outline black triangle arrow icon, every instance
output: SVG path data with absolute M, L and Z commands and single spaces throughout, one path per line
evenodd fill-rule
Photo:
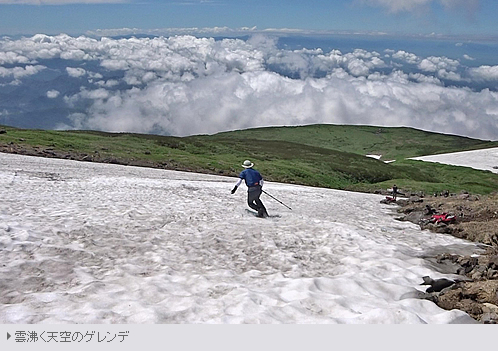
M 9 340 L 11 336 L 7 331 L 7 340 Z

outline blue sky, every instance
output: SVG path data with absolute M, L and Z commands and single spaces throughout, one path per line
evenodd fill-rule
M 164 1 L 150 0 L 0 0 L 0 35 L 33 34 L 37 33 L 54 34 L 65 33 L 75 35 L 99 29 L 134 28 L 145 29 L 225 26 L 230 28 L 251 27 L 255 26 L 259 29 L 274 28 L 287 28 L 334 31 L 378 31 L 396 34 L 428 34 L 433 33 L 451 35 L 493 36 L 498 35 L 498 22 L 495 17 L 498 12 L 498 1 L 494 0 L 308 0 L 206 0 L 200 1 L 168 0 Z

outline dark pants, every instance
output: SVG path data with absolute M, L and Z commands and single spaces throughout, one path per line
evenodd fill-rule
M 265 207 L 260 199 L 260 196 L 262 192 L 262 190 L 261 186 L 255 186 L 253 187 L 249 187 L 248 190 L 248 206 L 256 211 L 257 211 L 259 216 L 268 216 L 267 212 Z

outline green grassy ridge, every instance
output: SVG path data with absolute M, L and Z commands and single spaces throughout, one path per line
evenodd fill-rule
M 382 127 L 358 125 L 354 126 L 344 125 L 319 124 L 317 125 L 282 127 L 266 127 L 220 133 L 214 136 L 218 138 L 228 138 L 239 139 L 243 138 L 261 140 L 275 140 L 288 141 L 363 155 L 371 154 L 382 155 L 382 160 L 402 159 L 412 157 L 493 147 L 498 147 L 498 142 L 493 142 L 446 134 L 442 134 L 404 127 Z
M 366 148 L 373 144 L 365 135 L 375 133 L 377 127 L 351 126 L 339 126 L 338 131 L 334 131 L 334 126 L 315 125 L 301 127 L 261 128 L 210 135 L 179 137 L 126 133 L 111 133 L 95 131 L 66 131 L 30 130 L 5 127 L 6 133 L 0 135 L 0 147 L 12 143 L 25 146 L 91 155 L 96 162 L 115 160 L 119 163 L 185 170 L 197 172 L 237 176 L 241 170 L 241 161 L 251 159 L 267 180 L 313 186 L 358 191 L 371 192 L 381 188 L 390 188 L 395 182 L 399 187 L 416 191 L 432 192 L 447 189 L 453 192 L 463 190 L 484 194 L 498 190 L 498 174 L 462 167 L 448 166 L 414 160 L 400 160 L 390 164 L 364 156 Z M 381 134 L 391 135 L 390 140 L 402 140 L 409 145 L 423 145 L 424 138 L 434 138 L 433 133 L 422 132 L 405 128 L 383 128 Z M 449 152 L 471 148 L 494 147 L 493 143 L 468 138 L 442 136 L 439 145 Z M 326 142 L 325 136 L 329 130 L 332 139 L 348 130 L 353 137 L 342 144 L 342 148 L 335 149 Z M 407 154 L 408 149 L 383 141 L 383 148 L 387 155 Z M 412 152 L 408 156 L 419 156 L 422 149 Z M 312 138 L 316 130 L 318 137 Z

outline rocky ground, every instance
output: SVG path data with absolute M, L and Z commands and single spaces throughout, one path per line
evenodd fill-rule
M 458 309 L 466 312 L 480 323 L 491 324 L 498 324 L 498 193 L 487 196 L 479 196 L 463 193 L 444 196 L 426 196 L 414 194 L 408 197 L 399 198 L 395 201 L 382 201 L 399 206 L 397 210 L 400 214 L 399 220 L 410 221 L 419 225 L 422 230 L 429 230 L 439 233 L 448 234 L 483 244 L 486 252 L 478 257 L 463 256 L 445 253 L 439 254 L 431 258 L 436 262 L 450 268 L 455 274 L 459 274 L 463 278 L 442 289 L 434 289 L 436 285 L 429 287 L 430 291 L 422 295 L 420 298 L 429 299 L 445 310 Z M 97 151 L 93 154 L 87 154 L 74 152 L 61 152 L 50 148 L 32 147 L 26 147 L 16 144 L 0 144 L 0 152 L 46 157 L 69 159 L 83 161 L 97 162 L 180 170 L 189 171 L 170 164 L 157 164 L 149 161 L 135 160 L 124 160 L 102 157 Z M 447 223 L 434 221 L 432 215 L 449 214 Z
M 400 198 L 395 202 L 383 200 L 401 206 L 396 210 L 402 215 L 397 219 L 418 224 L 422 230 L 430 230 L 438 233 L 447 234 L 475 242 L 481 243 L 485 252 L 478 257 L 464 256 L 446 253 L 438 254 L 433 258 L 436 262 L 452 268 L 462 279 L 439 291 L 431 291 L 421 297 L 432 301 L 442 308 L 449 310 L 454 309 L 463 310 L 479 322 L 487 324 L 498 324 L 498 193 L 483 196 L 473 195 L 463 192 L 459 194 L 450 194 L 434 196 L 427 196 L 413 195 L 406 198 Z

